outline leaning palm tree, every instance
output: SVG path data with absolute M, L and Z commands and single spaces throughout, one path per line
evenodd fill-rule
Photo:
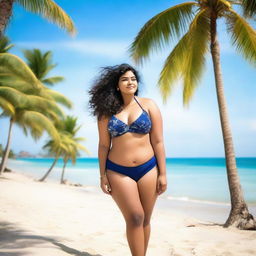
M 162 69 L 158 83 L 164 102 L 172 91 L 175 81 L 180 78 L 183 80 L 183 101 L 184 105 L 188 105 L 202 75 L 205 64 L 205 59 L 208 51 L 210 51 L 213 63 L 216 86 L 222 131 L 224 140 L 224 148 L 225 152 L 227 173 L 231 200 L 231 210 L 224 227 L 233 226 L 243 229 L 256 229 L 256 224 L 253 216 L 249 213 L 248 208 L 245 202 L 238 175 L 231 131 L 228 118 L 227 107 L 224 95 L 220 61 L 220 48 L 217 36 L 217 20 L 223 17 L 226 21 L 228 31 L 231 36 L 233 46 L 235 46 L 237 51 L 242 54 L 244 58 L 252 64 L 255 64 L 256 58 L 256 32 L 250 25 L 245 18 L 240 15 L 232 8 L 234 4 L 241 4 L 241 1 L 221 0 L 196 0 L 190 2 L 182 3 L 161 12 L 148 21 L 140 31 L 132 44 L 130 49 L 132 57 L 137 63 L 141 63 L 149 56 L 150 50 L 158 50 L 175 38 L 179 38 L 182 33 L 183 35 L 167 58 Z
M 28 11 L 38 14 L 42 16 L 48 20 L 67 30 L 69 33 L 74 34 L 75 32 L 75 28 L 73 22 L 70 17 L 66 14 L 64 10 L 52 0 L 1 0 L 0 3 L 0 38 L 2 37 L 5 29 L 10 20 L 13 11 L 13 7 L 15 3 L 20 5 Z
M 83 150 L 87 152 L 88 154 L 88 150 L 85 147 L 80 144 L 79 143 L 79 142 L 84 140 L 84 138 L 78 137 L 76 137 L 76 135 L 81 126 L 77 126 L 77 118 L 76 118 L 72 116 L 66 116 L 64 120 L 60 123 L 56 124 L 56 126 L 58 130 L 60 138 L 60 142 L 53 140 L 55 139 L 48 140 L 44 146 L 44 149 L 47 149 L 50 154 L 50 155 L 54 156 L 54 160 L 50 168 L 49 169 L 43 176 L 39 181 L 43 181 L 46 179 L 53 169 L 53 168 L 57 162 L 60 157 L 63 157 L 64 163 L 62 174 L 62 179 L 61 179 L 63 182 L 64 173 L 67 162 L 71 157 L 73 163 L 75 163 L 77 154 L 79 150 Z
M 20 126 L 27 136 L 29 130 L 34 139 L 37 139 L 41 137 L 44 131 L 46 131 L 57 141 L 59 140 L 59 136 L 51 120 L 55 120 L 56 122 L 65 115 L 52 99 L 47 98 L 40 95 L 44 93 L 44 87 L 25 63 L 15 55 L 3 53 L 0 56 L 0 106 L 3 110 L 2 116 L 6 116 L 10 117 L 10 124 L 8 134 L 7 143 L 5 148 L 0 166 L 0 174 L 4 171 L 8 157 L 10 148 L 10 141 L 12 128 L 14 123 Z M 9 105 L 1 105 L 1 99 L 6 101 Z
M 52 52 L 50 51 L 43 53 L 38 49 L 34 49 L 32 50 L 24 50 L 23 52 L 26 59 L 28 65 L 35 75 L 43 84 L 52 86 L 53 85 L 64 80 L 64 77 L 61 76 L 47 77 L 48 74 L 55 66 L 56 68 L 57 64 L 53 64 L 52 61 Z
M 15 110 L 15 114 L 11 116 L 10 121 L 7 140 L 6 148 L 5 148 L 0 166 L 0 173 L 1 175 L 6 166 L 6 163 L 9 156 L 10 148 L 10 144 L 13 124 L 15 123 L 22 128 L 25 134 L 27 135 L 29 130 L 34 139 L 37 139 L 41 137 L 44 131 L 46 131 L 53 137 L 57 140 L 59 140 L 58 134 L 51 120 L 46 116 L 38 111 L 32 109 L 22 108 L 16 108 Z M 6 116 L 3 113 L 2 116 Z M 45 111 L 47 111 L 46 108 Z
M 47 141 L 43 148 L 47 150 L 50 155 L 54 157 L 54 160 L 51 165 L 47 172 L 37 181 L 43 182 L 49 175 L 52 171 L 57 162 L 63 153 L 64 151 L 68 151 L 68 147 L 67 146 L 69 142 L 68 138 L 66 137 L 63 133 L 59 132 L 60 140 L 60 142 L 56 142 L 55 140 L 51 139 Z
M 80 142 L 86 140 L 82 137 L 76 137 L 76 135 L 81 126 L 77 126 L 77 118 L 68 115 L 64 123 L 65 131 L 67 135 L 67 138 L 69 141 L 67 145 L 67 150 L 64 150 L 62 155 L 63 157 L 64 164 L 63 165 L 62 173 L 60 183 L 64 185 L 64 176 L 65 170 L 68 160 L 72 160 L 72 164 L 76 164 L 76 159 L 79 155 L 79 151 L 82 150 L 89 154 L 89 152 L 84 146 L 79 143 Z
M 63 184 L 65 183 L 64 180 L 65 169 L 68 162 L 70 160 L 71 160 L 73 165 L 74 163 L 75 165 L 77 157 L 80 155 L 79 151 L 82 150 L 88 153 L 87 149 L 82 145 L 78 142 L 83 141 L 84 141 L 84 138 L 78 137 L 76 137 L 76 138 L 71 135 L 69 138 L 70 140 L 68 146 L 67 144 L 68 150 L 63 151 L 63 162 L 64 160 L 62 171 L 60 183 Z

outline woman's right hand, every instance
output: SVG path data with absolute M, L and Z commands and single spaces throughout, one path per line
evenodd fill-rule
M 110 195 L 111 193 L 111 189 L 108 179 L 106 175 L 105 175 L 100 178 L 101 180 L 101 185 L 100 185 L 103 192 Z

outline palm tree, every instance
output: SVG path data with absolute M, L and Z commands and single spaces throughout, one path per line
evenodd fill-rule
M 57 66 L 57 64 L 53 64 L 52 61 L 52 52 L 50 51 L 45 52 L 47 53 L 43 53 L 38 49 L 34 49 L 32 50 L 25 50 L 23 51 L 24 55 L 27 60 L 28 65 L 35 75 L 43 84 L 52 86 L 53 85 L 64 80 L 64 77 L 58 76 L 51 77 L 47 77 L 48 73 L 55 67 Z
M 46 142 L 46 144 L 42 147 L 45 149 L 47 149 L 50 155 L 54 156 L 54 160 L 48 171 L 43 175 L 44 176 L 37 181 L 43 182 L 46 179 L 53 169 L 55 165 L 60 157 L 63 151 L 67 151 L 68 150 L 67 146 L 68 142 L 66 136 L 60 132 L 59 133 L 60 139 L 60 143 L 52 139 Z
M 78 137 L 76 137 L 76 135 L 81 126 L 77 126 L 77 118 L 71 116 L 67 116 L 63 121 L 63 122 L 57 125 L 57 128 L 59 132 L 60 139 L 60 143 L 59 143 L 52 139 L 48 141 L 47 142 L 44 146 L 44 149 L 48 149 L 49 153 L 54 156 L 54 160 L 51 166 L 47 172 L 43 176 L 39 181 L 44 181 L 48 176 L 57 162 L 60 157 L 62 156 L 64 161 L 63 169 L 61 177 L 61 183 L 63 183 L 64 177 L 64 173 L 66 165 L 69 159 L 71 159 L 73 164 L 76 162 L 76 157 L 79 153 L 79 150 L 83 150 L 87 152 L 88 154 L 88 150 L 85 147 L 80 144 L 79 143 L 79 142 L 84 140 L 84 138 Z
M 256 224 L 253 216 L 249 213 L 248 208 L 245 202 L 238 175 L 231 131 L 229 123 L 226 103 L 224 95 L 220 61 L 220 49 L 217 36 L 217 19 L 222 18 L 226 20 L 228 31 L 231 36 L 232 42 L 238 52 L 242 54 L 246 60 L 255 65 L 256 57 L 256 33 L 249 23 L 232 8 L 234 4 L 241 4 L 241 1 L 221 0 L 195 0 L 174 6 L 158 14 L 148 21 L 140 31 L 131 46 L 130 51 L 135 62 L 140 63 L 148 57 L 151 50 L 159 50 L 172 39 L 183 35 L 167 58 L 162 69 L 158 83 L 164 102 L 172 91 L 174 83 L 178 78 L 182 78 L 183 82 L 183 103 L 187 106 L 191 98 L 202 74 L 205 64 L 205 58 L 209 48 L 212 56 L 221 124 L 224 141 L 224 145 L 228 180 L 231 199 L 231 210 L 224 227 L 233 226 L 243 229 L 256 229 Z
M 4 170 L 9 156 L 10 148 L 11 135 L 13 124 L 15 123 L 22 128 L 24 132 L 27 136 L 29 129 L 31 134 L 34 139 L 37 139 L 41 137 L 44 131 L 46 131 L 53 137 L 57 140 L 59 140 L 59 136 L 52 122 L 46 115 L 41 113 L 37 110 L 29 109 L 25 107 L 23 108 L 15 108 L 15 114 L 11 116 L 8 134 L 6 147 L 3 153 L 3 155 L 0 167 L 0 173 L 1 175 Z M 45 111 L 47 112 L 46 108 Z M 3 113 L 2 116 L 4 116 Z
M 89 151 L 82 145 L 78 142 L 84 141 L 85 139 L 81 137 L 76 137 L 76 134 L 81 127 L 82 126 L 77 126 L 77 118 L 68 115 L 64 123 L 65 130 L 67 133 L 67 139 L 69 139 L 70 140 L 67 145 L 68 150 L 63 151 L 63 161 L 64 161 L 61 178 L 60 183 L 64 185 L 64 175 L 67 162 L 71 159 L 73 165 L 74 163 L 75 165 L 77 156 L 79 156 L 79 151 L 82 150 L 89 154 Z
M 50 51 L 45 52 L 47 53 L 42 53 L 39 49 L 36 49 L 32 50 L 24 50 L 23 52 L 26 59 L 28 65 L 33 72 L 34 74 L 37 78 L 42 83 L 47 86 L 48 85 L 52 86 L 59 82 L 63 81 L 65 77 L 59 76 L 47 77 L 48 73 L 58 64 L 52 64 L 52 52 Z M 72 108 L 72 102 L 66 97 L 62 94 L 56 91 L 50 89 L 46 87 L 44 87 L 44 92 L 40 94 L 45 96 L 44 97 L 51 99 L 63 105 L 68 108 Z
M 14 2 L 22 6 L 28 11 L 38 14 L 42 16 L 51 22 L 55 23 L 60 27 L 66 29 L 69 33 L 74 34 L 76 30 L 75 29 L 73 22 L 70 17 L 66 14 L 64 10 L 52 0 L 1 0 L 0 3 L 0 38 L 2 37 L 5 29 L 12 15 L 13 8 Z
M 2 53 L 0 56 L 0 104 L 1 102 L 1 98 L 10 103 L 10 108 L 0 105 L 3 109 L 1 116 L 10 116 L 10 123 L 6 147 L 3 153 L 2 161 L 0 167 L 0 174 L 2 173 L 6 165 L 10 149 L 10 141 L 13 124 L 15 123 L 21 127 L 27 136 L 29 130 L 33 138 L 37 139 L 41 137 L 44 131 L 46 131 L 57 141 L 59 140 L 59 136 L 51 120 L 55 120 L 56 123 L 64 115 L 62 111 L 53 100 L 42 96 L 44 93 L 44 86 L 36 78 L 28 66 L 20 59 L 14 55 L 6 53 Z

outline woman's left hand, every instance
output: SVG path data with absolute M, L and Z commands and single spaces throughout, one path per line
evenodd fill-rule
M 159 195 L 166 191 L 167 187 L 167 180 L 166 175 L 161 175 L 161 173 L 158 177 L 157 182 L 157 191 L 158 195 Z

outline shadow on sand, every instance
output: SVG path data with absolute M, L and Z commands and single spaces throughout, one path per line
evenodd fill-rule
M 0 224 L 0 256 L 22 256 L 28 254 L 24 250 L 24 248 L 28 248 L 39 247 L 37 246 L 46 242 L 52 243 L 54 245 L 64 252 L 71 254 L 69 255 L 82 256 L 103 256 L 99 254 L 91 254 L 87 252 L 80 251 L 73 248 L 67 246 L 59 242 L 58 239 L 44 236 L 36 235 L 32 235 L 28 231 L 20 229 L 13 224 L 8 222 L 3 222 L 3 220 Z M 19 253 L 19 249 L 21 250 Z M 40 250 L 40 248 L 37 249 Z M 10 251 L 13 250 L 13 252 Z
M 190 224 L 185 227 L 200 227 L 207 226 L 205 227 L 210 226 L 215 226 L 224 227 L 224 224 L 216 223 L 217 222 L 207 223 L 202 223 L 198 222 L 194 224 Z

